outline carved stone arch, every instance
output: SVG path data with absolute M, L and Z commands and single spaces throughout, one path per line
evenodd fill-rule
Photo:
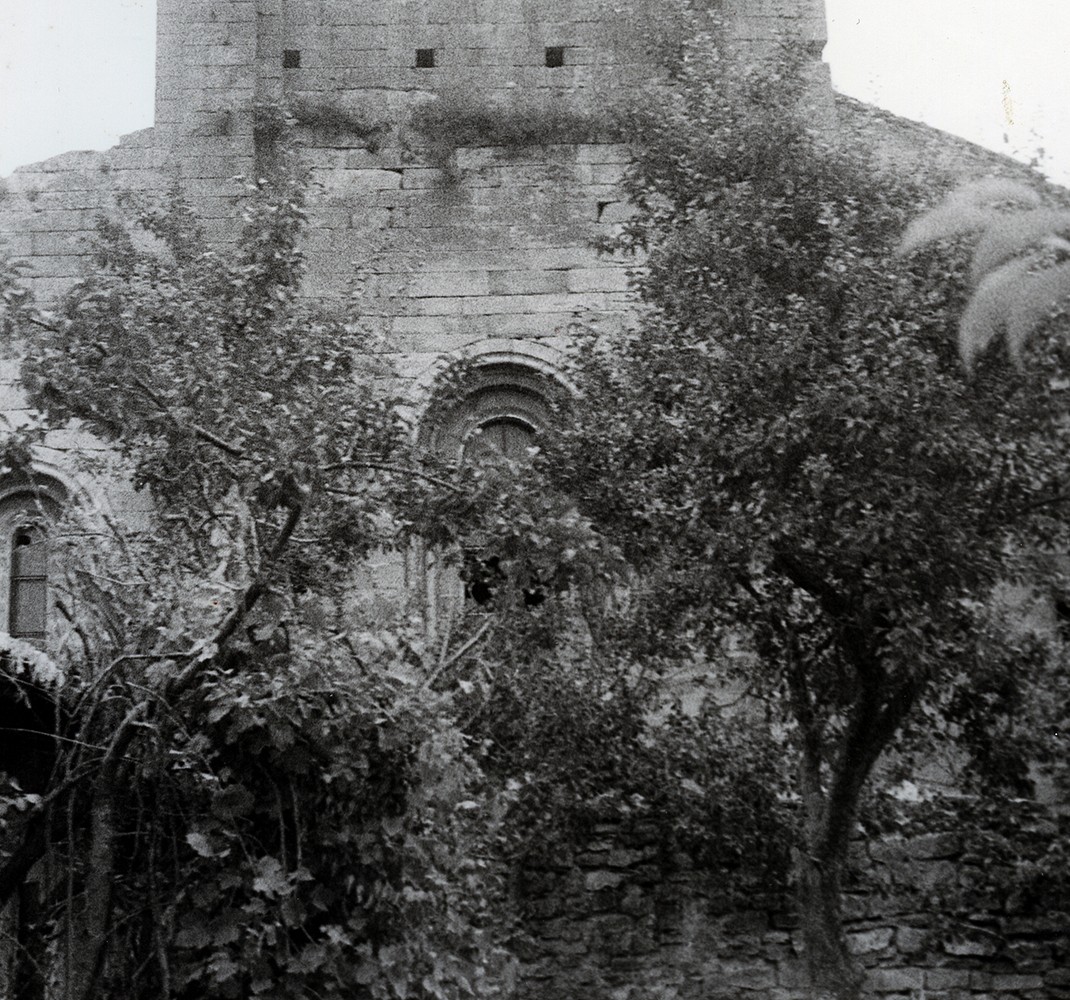
M 509 341 L 488 341 L 457 359 L 452 366 L 435 373 L 437 383 L 428 387 L 429 394 L 419 426 L 420 442 L 447 457 L 454 448 L 459 457 L 471 437 L 492 422 L 524 428 L 533 434 L 547 426 L 556 405 L 572 397 L 574 391 L 560 373 L 560 354 L 544 345 Z

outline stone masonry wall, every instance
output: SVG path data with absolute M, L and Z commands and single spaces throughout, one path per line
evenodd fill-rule
M 483 145 L 458 151 L 449 183 L 426 138 L 404 130 L 412 108 L 442 95 L 497 102 L 507 112 L 519 102 L 553 114 L 568 106 L 597 112 L 607 98 L 646 84 L 658 71 L 635 37 L 641 26 L 607 0 L 174 0 L 159 0 L 156 125 L 104 154 L 73 153 L 16 171 L 0 193 L 0 235 L 14 255 L 31 261 L 33 287 L 46 301 L 78 278 L 87 264 L 88 245 L 98 214 L 113 214 L 115 195 L 122 190 L 161 192 L 178 179 L 216 241 L 232 240 L 241 217 L 234 200 L 264 159 L 263 141 L 258 143 L 256 105 L 269 100 L 328 107 L 389 125 L 387 137 L 371 142 L 338 128 L 304 127 L 300 139 L 316 185 L 308 242 L 310 294 L 341 299 L 360 283 L 360 314 L 375 326 L 407 375 L 418 376 L 439 353 L 507 342 L 549 366 L 577 316 L 613 327 L 627 312 L 623 263 L 599 257 L 590 247 L 626 216 L 616 185 L 628 155 L 625 147 L 596 140 L 515 149 Z M 817 58 L 825 35 L 822 0 L 725 0 L 724 11 L 733 36 L 757 51 L 784 34 L 812 42 Z M 417 67 L 416 49 L 434 50 L 434 68 Z M 561 47 L 561 66 L 547 66 L 546 47 Z
M 527 869 L 519 881 L 519 893 L 527 937 L 521 946 L 523 1000 L 581 997 L 599 1000 L 809 1000 L 795 915 L 783 897 L 752 898 L 744 908 L 729 903 L 715 873 L 696 871 L 685 856 L 663 857 L 655 830 L 638 825 L 628 829 L 609 823 L 594 828 L 589 842 L 549 864 Z M 942 834 L 857 844 L 855 867 L 861 874 L 845 893 L 848 945 L 867 972 L 866 995 L 881 1000 L 1062 1000 L 1070 997 L 1070 901 L 972 890 L 975 873 L 993 868 L 993 858 L 969 855 L 957 834 Z M 954 910 L 940 903 L 950 892 L 962 901 Z

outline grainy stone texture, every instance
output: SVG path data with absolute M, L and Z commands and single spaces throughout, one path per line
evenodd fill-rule
M 478 351 L 488 338 L 512 342 L 521 357 L 533 341 L 553 350 L 567 342 L 571 325 L 581 318 L 617 330 L 629 315 L 625 263 L 596 254 L 591 242 L 611 234 L 630 215 L 617 190 L 627 147 L 598 141 L 512 148 L 482 145 L 456 150 L 448 165 L 404 126 L 413 108 L 439 98 L 496 103 L 507 116 L 518 108 L 555 115 L 566 108 L 587 115 L 657 76 L 639 24 L 606 0 L 161 0 L 158 6 L 156 125 L 108 152 L 67 154 L 14 172 L 0 201 L 0 231 L 14 254 L 32 262 L 32 288 L 47 301 L 77 279 L 87 264 L 87 246 L 99 214 L 114 214 L 119 191 L 160 192 L 178 180 L 217 242 L 233 240 L 240 220 L 233 201 L 271 153 L 257 127 L 256 105 L 273 100 L 304 108 L 299 140 L 315 186 L 308 242 L 308 295 L 339 299 L 360 291 L 353 308 L 377 331 L 405 376 L 420 378 L 443 352 Z M 827 75 L 818 59 L 826 32 L 821 0 L 727 0 L 723 8 L 731 37 L 758 58 L 785 35 L 813 45 L 817 94 L 828 104 Z M 337 114 L 391 126 L 373 142 L 337 124 Z M 416 68 L 416 49 L 434 49 L 434 68 Z M 562 66 L 546 65 L 546 47 L 562 49 Z
M 517 885 L 523 922 L 521 996 L 529 1000 L 579 996 L 594 1000 L 738 1000 L 810 1000 L 801 956 L 797 920 L 785 896 L 750 897 L 746 905 L 728 902 L 716 872 L 695 870 L 683 855 L 663 856 L 653 829 L 609 824 L 594 829 L 590 843 L 525 872 Z M 857 871 L 851 887 L 853 906 L 846 926 L 850 949 L 867 972 L 865 995 L 883 1000 L 982 1000 L 1056 1000 L 1070 998 L 1070 899 L 995 898 L 966 910 L 937 904 L 928 886 L 945 878 L 929 875 L 930 868 L 949 864 L 955 880 L 966 884 L 981 860 L 964 855 L 959 839 L 946 835 L 856 845 Z

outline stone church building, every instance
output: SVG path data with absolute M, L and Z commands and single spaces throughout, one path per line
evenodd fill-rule
M 629 317 L 628 262 L 597 253 L 594 242 L 613 234 L 629 212 L 617 187 L 629 150 L 599 122 L 610 102 L 626 99 L 665 72 L 648 43 L 660 4 L 627 0 L 158 0 L 155 126 L 128 136 L 108 152 L 72 152 L 19 169 L 0 186 L 0 247 L 31 264 L 26 283 L 45 304 L 84 274 L 98 218 L 116 215 L 119 193 L 162 196 L 177 180 L 212 240 L 225 245 L 238 231 L 244 185 L 267 167 L 274 147 L 264 108 L 287 106 L 296 119 L 300 155 L 312 174 L 305 293 L 343 302 L 360 287 L 354 311 L 376 334 L 419 408 L 446 355 L 466 359 L 475 371 L 467 404 L 453 411 L 446 427 L 421 427 L 428 436 L 463 441 L 477 428 L 507 449 L 522 449 L 540 421 L 573 323 L 593 323 L 610 333 Z M 759 60 L 787 39 L 801 41 L 813 62 L 813 105 L 824 119 L 834 114 L 827 68 L 820 60 L 826 36 L 823 0 L 726 0 L 722 12 L 731 40 Z M 56 430 L 40 464 L 58 500 L 83 488 L 63 468 L 70 430 Z M 21 405 L 14 360 L 0 361 L 0 409 L 18 418 Z M 104 499 L 114 510 L 137 512 L 144 500 L 114 487 Z M 19 632 L 7 584 L 0 578 L 0 618 Z M 0 516 L 23 503 L 0 495 Z M 434 591 L 434 574 L 417 573 L 418 585 Z M 0 576 L 7 576 L 11 553 L 0 553 Z M 397 568 L 385 567 L 379 578 L 398 577 Z
M 256 177 L 273 155 L 264 107 L 290 107 L 312 184 L 305 293 L 345 303 L 359 288 L 359 315 L 379 336 L 418 406 L 448 358 L 466 359 L 472 382 L 447 426 L 421 430 L 464 442 L 476 428 L 506 451 L 523 446 L 544 415 L 549 387 L 560 378 L 562 352 L 578 322 L 618 330 L 630 316 L 628 261 L 597 253 L 594 245 L 629 217 L 618 187 L 629 147 L 597 127 L 607 102 L 643 88 L 661 71 L 645 40 L 644 4 L 600 0 L 158 0 L 155 124 L 105 152 L 73 152 L 18 169 L 0 182 L 0 250 L 30 263 L 27 284 L 45 304 L 84 274 L 98 216 L 114 214 L 120 192 L 163 195 L 177 180 L 219 245 L 235 238 L 244 178 Z M 568 996 L 555 978 L 560 968 L 585 968 L 588 996 L 689 997 L 680 982 L 701 983 L 714 962 L 724 988 L 767 1000 L 804 996 L 786 924 L 710 913 L 707 899 L 675 915 L 672 934 L 656 934 L 656 901 L 638 917 L 627 906 L 645 906 L 641 877 L 649 845 L 640 843 L 595 847 L 575 863 L 568 902 L 547 888 L 528 971 L 546 995 Z M 944 841 L 912 845 L 871 858 L 874 884 L 893 895 L 860 897 L 850 920 L 851 947 L 868 960 L 873 991 L 890 997 L 1070 996 L 1070 977 L 1053 966 L 1054 945 L 1020 974 L 1005 963 L 979 973 L 996 930 L 1028 942 L 1059 936 L 1002 910 L 938 960 L 924 953 L 917 904 L 896 880 L 907 866 L 924 887 L 946 869 L 955 847 Z M 823 0 L 721 0 L 728 36 L 757 60 L 789 38 L 802 43 L 812 62 L 810 103 L 817 120 L 863 133 L 906 169 L 919 157 L 964 177 L 1022 169 L 967 143 L 835 96 L 821 57 L 826 38 Z M 43 635 L 47 568 L 21 516 L 35 495 L 26 483 L 0 483 L 0 630 L 32 640 Z M 39 484 L 57 507 L 85 489 L 64 457 L 74 445 L 94 445 L 73 429 L 50 431 L 39 460 Z M 27 418 L 14 359 L 0 357 L 0 409 L 15 426 Z M 144 510 L 144 498 L 123 486 L 98 499 L 124 516 Z M 487 108 L 528 124 L 524 133 L 487 123 Z
M 158 0 L 155 126 L 128 136 L 107 152 L 72 152 L 18 169 L 0 182 L 0 249 L 30 265 L 26 283 L 45 304 L 85 273 L 98 217 L 115 215 L 120 193 L 162 196 L 177 180 L 213 239 L 224 246 L 240 225 L 242 186 L 266 167 L 273 146 L 264 108 L 287 106 L 296 118 L 298 143 L 312 182 L 305 293 L 342 302 L 360 288 L 354 311 L 376 333 L 419 408 L 446 355 L 466 359 L 476 372 L 467 406 L 455 410 L 449 427 L 421 427 L 424 434 L 463 439 L 478 427 L 506 448 L 522 448 L 540 418 L 573 324 L 581 321 L 611 333 L 629 317 L 628 261 L 599 254 L 593 244 L 614 233 L 630 211 L 617 188 L 629 149 L 599 125 L 607 104 L 634 94 L 664 73 L 662 56 L 648 44 L 664 26 L 662 4 L 633 0 Z M 848 119 L 908 164 L 917 154 L 966 174 L 1001 168 L 1002 157 L 834 96 L 821 57 L 826 39 L 823 0 L 724 0 L 718 5 L 728 37 L 749 57 L 760 61 L 788 39 L 799 43 L 812 61 L 810 111 L 825 126 Z M 61 461 L 72 431 L 54 430 L 40 461 L 57 497 L 81 490 Z M 0 360 L 0 411 L 22 420 L 15 359 Z M 8 580 L 10 552 L 0 553 L 0 620 L 11 626 Z M 138 510 L 142 499 L 121 489 L 106 498 L 115 510 Z M 0 512 L 21 506 L 0 496 Z

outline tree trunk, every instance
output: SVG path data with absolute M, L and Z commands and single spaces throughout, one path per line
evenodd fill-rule
M 45 979 L 43 970 L 46 960 L 46 942 L 41 922 L 42 914 L 39 886 L 36 882 L 28 881 L 20 885 L 18 895 L 17 947 L 14 974 L 14 1000 L 42 1000 L 45 996 Z
M 113 775 L 101 780 L 93 800 L 84 907 L 77 920 L 72 937 L 71 978 L 68 994 L 72 1000 L 91 1000 L 100 972 L 110 923 L 114 869 L 116 795 Z M 68 919 L 75 919 L 75 914 L 69 914 Z
M 821 783 L 821 765 L 815 741 L 804 748 L 800 777 L 803 796 L 803 849 L 796 853 L 797 900 L 805 957 L 811 985 L 823 996 L 844 1000 L 858 1000 L 863 977 L 848 950 L 842 924 L 841 891 L 842 877 L 847 863 L 848 837 L 832 836 L 833 824 L 837 830 L 849 829 L 850 824 L 843 817 L 831 815 L 829 798 Z
M 842 859 L 818 856 L 800 852 L 798 856 L 797 887 L 798 904 L 807 966 L 812 985 L 823 993 L 840 1000 L 858 1000 L 863 977 L 848 950 L 842 924 L 842 912 L 840 902 L 841 879 L 844 863 Z

